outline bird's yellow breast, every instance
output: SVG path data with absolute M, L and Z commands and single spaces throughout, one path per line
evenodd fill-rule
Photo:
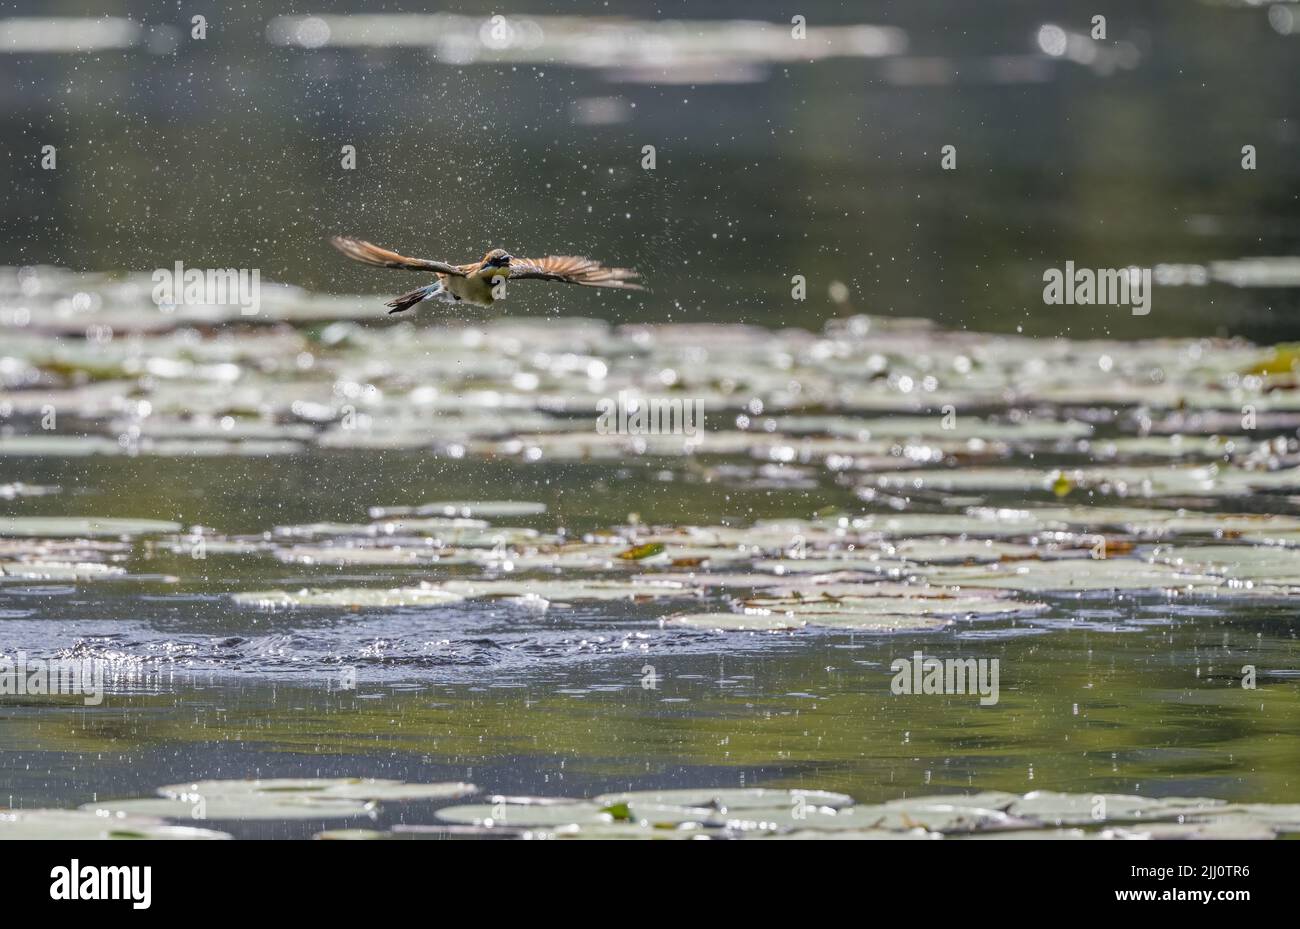
M 499 276 L 504 280 L 508 275 L 508 269 L 500 268 L 492 268 L 477 272 L 468 276 L 447 275 L 444 285 L 453 295 L 476 305 L 490 305 L 493 301 L 493 279 Z

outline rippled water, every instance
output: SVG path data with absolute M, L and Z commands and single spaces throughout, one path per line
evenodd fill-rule
M 326 234 L 358 235 L 421 255 L 467 261 L 494 245 L 527 253 L 588 254 L 640 268 L 657 298 L 630 304 L 581 293 L 520 292 L 514 313 L 595 315 L 625 321 L 720 320 L 815 326 L 838 306 L 827 295 L 832 279 L 846 284 L 853 308 L 873 314 L 927 316 L 958 327 L 1082 336 L 1246 334 L 1264 341 L 1295 337 L 1295 289 L 1219 286 L 1158 287 L 1154 315 L 1054 312 L 1041 306 L 1042 270 L 1070 258 L 1087 267 L 1178 265 L 1295 254 L 1297 242 L 1297 31 L 1282 33 L 1264 5 L 1145 0 L 1108 15 L 1108 42 L 1079 45 L 1095 9 L 1000 2 L 978 12 L 952 0 L 863 6 L 816 0 L 803 11 L 811 28 L 828 30 L 841 53 L 859 24 L 887 38 L 855 54 L 830 54 L 815 31 L 790 62 L 789 9 L 774 3 L 723 4 L 695 29 L 678 24 L 703 15 L 690 5 L 629 1 L 617 5 L 534 4 L 529 20 L 561 47 L 524 43 L 508 53 L 482 44 L 472 62 L 418 41 L 423 35 L 460 45 L 485 24 L 445 15 L 333 25 L 333 45 L 280 44 L 283 9 L 224 10 L 220 41 L 195 54 L 151 53 L 145 31 L 128 52 L 28 55 L 0 50 L 0 74 L 19 92 L 0 100 L 2 133 L 37 151 L 45 142 L 60 147 L 67 170 L 44 172 L 35 156 L 2 164 L 0 264 L 50 264 L 104 270 L 191 266 L 261 268 L 263 277 L 339 293 L 379 289 L 374 273 L 341 263 L 324 242 Z M 637 66 L 624 47 L 590 39 L 623 34 L 658 67 Z M 1066 35 L 1069 52 L 1047 54 L 1044 25 Z M 787 300 L 794 273 L 809 279 L 808 301 Z M 957 147 L 957 170 L 940 169 L 941 147 Z M 1245 143 L 1259 150 L 1256 171 L 1239 166 Z M 357 169 L 341 168 L 341 146 L 357 148 Z M 646 144 L 658 150 L 655 171 L 640 168 Z M 141 21 L 174 33 L 175 22 L 148 14 Z M 42 4 L 19 0 L 17 10 L 48 15 Z M 93 159 L 73 150 L 93 138 Z
M 10 698 L 4 702 L 4 779 L 14 805 L 29 807 L 147 794 L 157 785 L 204 777 L 368 775 L 420 781 L 465 779 L 499 792 L 581 796 L 624 787 L 785 784 L 843 790 L 864 801 L 954 790 L 1045 788 L 1285 802 L 1294 798 L 1297 640 L 1290 607 L 1144 595 L 1050 597 L 1051 610 L 1025 619 L 963 621 L 950 631 L 888 637 L 809 630 L 782 637 L 661 629 L 662 606 L 613 604 L 535 607 L 477 601 L 436 608 L 270 613 L 233 608 L 222 591 L 327 583 L 397 582 L 430 576 L 426 569 L 310 568 L 211 555 L 204 561 L 162 555 L 130 562 L 132 572 L 179 575 L 180 585 L 131 579 L 90 585 L 8 584 L 0 589 L 6 653 L 108 658 L 108 696 L 100 707 L 82 707 L 75 698 Z M 780 513 L 786 503 L 762 491 L 732 497 L 678 484 L 673 500 L 639 468 L 598 496 L 573 468 L 488 466 L 420 457 L 341 452 L 316 469 L 263 460 L 207 462 L 207 488 L 184 491 L 210 523 L 214 504 L 230 515 L 231 529 L 252 529 L 268 512 L 280 520 L 354 517 L 358 502 L 321 475 L 337 468 L 378 486 L 401 486 L 404 500 L 459 496 L 490 473 L 565 513 L 579 494 L 588 524 L 620 520 L 634 503 L 645 513 L 686 511 L 703 524 L 746 509 Z M 179 487 L 195 472 L 189 461 L 136 459 L 86 462 L 9 461 L 23 481 L 58 481 L 72 494 L 22 504 L 24 510 L 118 513 L 131 510 L 131 489 Z M 896 697 L 889 692 L 890 661 L 915 649 L 938 655 L 1001 658 L 1001 703 L 986 709 L 970 697 Z M 307 835 L 324 824 L 248 825 L 239 834 Z M 414 804 L 375 822 L 432 822 L 433 804 Z M 1248 661 L 1264 669 L 1256 691 L 1241 690 L 1239 668 Z M 644 687 L 647 667 L 658 677 L 656 689 Z
M 1300 790 L 1300 655 L 1294 611 L 1300 514 L 1297 375 L 1297 336 L 1297 32 L 1279 5 L 1135 3 L 1110 16 L 1111 42 L 1099 50 L 1081 40 L 1088 16 L 937 2 L 876 11 L 809 5 L 822 55 L 791 55 L 781 8 L 732 11 L 781 24 L 780 32 L 719 17 L 690 34 L 636 3 L 629 21 L 529 19 L 517 48 L 493 48 L 476 20 L 439 16 L 372 23 L 231 11 L 208 55 L 173 54 L 171 27 L 112 26 L 110 51 L 37 51 L 0 43 L 0 128 L 20 146 L 58 145 L 63 170 L 15 157 L 0 168 L 0 517 L 120 517 L 178 524 L 75 556 L 106 575 L 62 580 L 29 534 L 1 535 L 0 572 L 36 562 L 52 575 L 0 577 L 0 655 L 90 660 L 107 674 L 103 704 L 36 695 L 0 697 L 0 807 L 68 807 L 204 778 L 352 776 L 473 782 L 491 793 L 584 797 L 627 788 L 778 785 L 841 790 L 864 802 L 949 792 L 1057 790 L 1294 803 Z M 278 527 L 371 523 L 371 508 L 482 500 L 537 501 L 545 513 L 489 520 L 517 530 L 509 554 L 543 560 L 595 533 L 609 563 L 581 577 L 759 571 L 751 562 L 800 559 L 796 538 L 826 513 L 954 519 L 935 536 L 995 533 L 997 508 L 1078 508 L 1071 521 L 1015 538 L 1090 575 L 1092 538 L 1104 534 L 1120 559 L 1201 574 L 1176 592 L 1020 590 L 1025 611 L 882 635 L 816 625 L 766 635 L 689 627 L 680 615 L 767 608 L 738 582 L 666 602 L 467 599 L 434 607 L 256 608 L 233 594 L 306 588 L 405 587 L 471 577 L 572 577 L 561 564 L 511 571 L 431 532 L 403 543 L 425 563 L 370 565 L 291 553 L 291 546 L 384 547 L 384 530 L 288 535 Z M 644 273 L 647 296 L 519 285 L 506 312 L 386 318 L 382 302 L 416 280 L 343 262 L 324 240 L 350 233 L 418 254 L 463 261 L 498 243 L 522 253 L 589 253 Z M 703 442 L 609 438 L 593 429 L 594 402 L 627 391 L 701 399 L 709 421 Z M 1084 267 L 1153 267 L 1153 311 L 1043 306 L 1042 272 L 1069 259 Z M 148 270 L 174 265 L 259 268 L 264 310 L 252 320 L 230 307 L 155 305 Z M 915 654 L 1000 660 L 1001 700 L 891 694 L 891 661 Z M 620 548 L 697 527 L 759 533 L 738 564 L 714 544 L 704 565 L 618 562 Z M 868 572 L 953 584 L 952 567 L 887 549 L 924 534 L 889 532 Z M 1115 507 L 1211 514 L 1211 526 L 1163 534 Z M 221 824 L 239 835 L 307 836 L 333 822 Z M 1270 550 L 1278 564 L 1197 562 L 1210 545 Z M 432 803 L 386 808 L 373 825 L 434 822 Z M 1243 512 L 1278 518 L 1257 532 L 1213 524 Z M 341 145 L 358 146 L 359 170 L 340 169 Z M 1258 170 L 1240 169 L 1244 143 L 1259 147 Z M 779 539 L 761 520 L 804 520 Z M 958 170 L 939 169 L 944 144 L 957 145 Z M 846 554 L 823 536 L 808 557 Z M 658 168 L 641 169 L 643 145 L 658 146 Z M 807 278 L 807 300 L 792 299 L 793 274 Z M 213 549 L 191 558 L 195 526 Z M 1020 554 L 980 564 L 1013 572 Z

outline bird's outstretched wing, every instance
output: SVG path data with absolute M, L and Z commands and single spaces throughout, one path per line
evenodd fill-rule
M 431 271 L 465 277 L 466 272 L 461 267 L 438 261 L 427 259 L 411 258 L 377 246 L 369 242 L 349 237 L 335 236 L 330 239 L 331 244 L 346 256 L 356 261 L 373 266 L 413 270 Z
M 556 281 L 594 287 L 617 288 L 632 290 L 644 290 L 642 286 L 631 281 L 640 275 L 631 269 L 604 266 L 599 262 L 589 258 L 574 256 L 550 256 L 540 259 L 514 258 L 510 265 L 510 281 L 532 279 Z

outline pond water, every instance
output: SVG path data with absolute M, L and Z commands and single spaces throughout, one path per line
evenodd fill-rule
M 161 785 L 249 778 L 367 778 L 476 784 L 483 796 L 587 798 L 626 790 L 775 787 L 843 792 L 862 804 L 989 791 L 1212 798 L 1246 804 L 1295 804 L 1300 793 L 1300 664 L 1294 598 L 1300 587 L 1300 397 L 1297 376 L 1297 33 L 1280 14 L 1235 4 L 1132 4 L 1101 50 L 1083 45 L 1090 13 L 1045 20 L 1015 3 L 977 14 L 953 2 L 850 12 L 809 3 L 830 53 L 802 61 L 768 33 L 721 14 L 691 39 L 634 18 L 618 60 L 583 58 L 591 17 L 517 24 L 522 44 L 501 50 L 460 19 L 297 21 L 234 12 L 211 58 L 163 48 L 166 24 L 97 55 L 0 50 L 0 74 L 30 76 L 0 108 L 7 137 L 60 147 L 60 171 L 6 161 L 0 266 L 0 657 L 83 661 L 103 675 L 103 697 L 0 694 L 0 805 L 32 811 L 150 796 Z M 584 253 L 640 269 L 651 292 L 613 295 L 538 283 L 511 285 L 505 311 L 441 307 L 389 318 L 382 302 L 423 279 L 346 263 L 324 240 L 339 231 L 420 255 L 464 261 L 499 243 L 523 253 Z M 1042 273 L 1069 260 L 1081 267 L 1155 267 L 1152 309 L 1044 306 Z M 155 304 L 149 270 L 177 263 L 261 270 L 260 307 Z M 998 662 L 997 693 L 896 694 L 894 662 L 917 656 Z M 627 412 L 652 399 L 700 405 L 704 426 L 650 435 L 600 425 L 602 402 Z M 309 836 L 356 819 L 212 819 L 236 836 Z M 452 794 L 366 811 L 366 828 L 433 825 Z M 1258 146 L 1259 169 L 1241 170 L 1242 144 Z M 938 166 L 943 145 L 957 145 L 958 169 Z M 339 168 L 346 144 L 358 145 L 359 168 Z M 441 37 L 434 54 L 414 41 L 424 28 Z M 791 299 L 792 275 L 806 277 L 807 300 Z M 658 167 L 642 170 L 643 145 L 657 146 Z
M 1238 341 L 1073 342 L 941 331 L 916 322 L 851 318 L 817 333 L 732 327 L 626 326 L 562 319 L 413 328 L 409 323 L 271 323 L 273 317 L 369 314 L 369 302 L 283 295 L 264 301 L 264 320 L 197 327 L 185 320 L 239 308 L 176 307 L 157 333 L 120 334 L 89 354 L 31 326 L 11 350 L 12 372 L 47 372 L 3 395 L 11 421 L 0 441 L 9 496 L 1 526 L 5 654 L 89 661 L 104 671 L 103 702 L 28 694 L 5 699 L 5 774 L 15 807 L 65 806 L 147 794 L 158 785 L 210 778 L 367 776 L 412 781 L 466 781 L 505 795 L 587 796 L 630 788 L 776 786 L 838 790 L 864 803 L 954 791 L 1065 791 L 1287 803 L 1292 797 L 1299 744 L 1293 592 L 1300 584 L 1300 530 L 1289 352 Z M 22 276 L 48 330 L 89 314 L 125 326 L 144 279 L 104 282 L 54 273 Z M 648 395 L 671 369 L 674 395 L 699 396 L 709 418 L 695 435 L 601 433 L 595 396 Z M 896 694 L 892 664 L 916 656 L 999 661 L 996 693 Z M 243 834 L 310 834 L 325 823 L 246 826 Z M 393 813 L 405 824 L 435 821 L 430 803 Z M 101 295 L 93 314 L 75 308 L 68 290 Z M 728 376 L 719 380 L 703 346 L 721 346 Z M 1147 383 L 1144 404 L 1115 400 Z

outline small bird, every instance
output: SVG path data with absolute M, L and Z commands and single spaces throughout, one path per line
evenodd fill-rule
M 499 247 L 488 251 L 482 261 L 459 265 L 428 259 L 410 258 L 359 239 L 337 236 L 330 240 L 334 247 L 351 259 L 373 266 L 437 272 L 437 280 L 396 297 L 387 304 L 390 315 L 407 310 L 426 299 L 447 302 L 465 301 L 480 306 L 489 305 L 504 294 L 498 287 L 508 280 L 547 280 L 595 287 L 643 290 L 642 286 L 631 281 L 640 275 L 631 269 L 606 267 L 591 258 L 572 256 L 550 256 L 539 259 L 515 258 Z

